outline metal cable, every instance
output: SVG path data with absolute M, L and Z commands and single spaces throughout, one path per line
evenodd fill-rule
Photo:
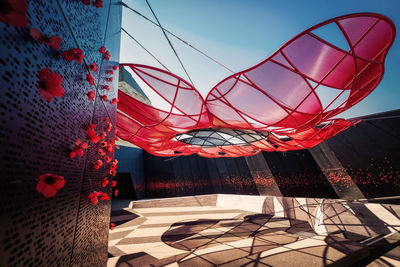
M 180 63 L 180 64 L 185 72 L 191 83 L 194 87 L 194 84 L 191 78 L 183 64 L 180 58 L 171 42 L 156 15 L 148 1 L 149 0 L 146 0 L 146 2 L 156 20 L 162 31 L 169 44 L 175 55 Z
M 167 70 L 170 72 L 171 72 L 163 63 L 148 50 L 138 41 L 122 27 L 121 26 L 122 31 L 123 31 L 131 38 L 140 46 L 151 56 L 161 65 Z
M 177 39 L 186 45 L 190 47 L 201 54 L 209 59 L 215 63 L 219 65 L 232 73 L 236 73 L 235 72 L 226 66 L 215 59 L 208 55 L 207 54 L 181 38 L 167 29 L 164 28 L 159 25 L 155 22 L 139 12 L 135 10 L 123 2 L 121 2 L 121 5 L 129 9 L 130 10 L 143 18 L 158 27 L 159 27 L 169 34 Z

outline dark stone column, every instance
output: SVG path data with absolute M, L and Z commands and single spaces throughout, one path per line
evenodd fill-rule
M 311 154 L 319 166 L 338 196 L 343 199 L 364 199 L 365 197 L 362 193 L 358 187 L 337 158 L 334 153 L 326 143 L 322 143 L 310 149 L 309 150 Z

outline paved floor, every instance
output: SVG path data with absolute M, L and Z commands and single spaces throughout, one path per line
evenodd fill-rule
M 307 221 L 291 220 L 235 209 L 213 206 L 181 207 L 167 207 L 129 208 L 128 203 L 120 204 L 112 211 L 111 221 L 117 226 L 109 234 L 109 255 L 108 266 L 308 266 L 324 266 L 334 263 L 345 263 L 348 259 L 347 255 L 352 255 L 352 258 L 363 257 L 366 252 L 365 245 L 336 236 L 317 235 Z

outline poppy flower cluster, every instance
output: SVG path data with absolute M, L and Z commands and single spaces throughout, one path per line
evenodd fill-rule
M 53 197 L 57 192 L 60 189 L 65 186 L 65 181 L 64 177 L 58 175 L 54 175 L 49 173 L 46 173 L 39 176 L 39 180 L 37 184 L 36 189 L 39 193 L 43 194 L 46 198 Z
M 110 169 L 110 174 L 113 176 L 115 176 L 118 162 L 116 159 L 114 159 L 111 164 Z
M 103 165 L 103 162 L 101 160 L 97 160 L 97 161 L 93 163 L 94 168 L 97 170 Z
M 89 100 L 94 101 L 95 96 L 95 92 L 94 91 L 90 91 L 89 90 L 88 95 Z
M 26 13 L 28 9 L 28 5 L 26 1 L 27 0 L 1 0 L 0 17 L 0 21 L 15 27 L 25 27 L 27 26 L 29 22 L 26 16 Z
M 97 151 L 98 155 L 103 156 L 107 155 L 106 154 L 106 153 L 103 149 L 99 148 L 98 149 Z
M 103 1 L 101 0 L 97 0 L 93 2 L 92 5 L 97 8 L 102 8 L 103 6 Z
M 94 129 L 96 128 L 96 125 L 92 124 L 91 123 L 88 127 L 87 131 L 87 135 L 90 141 L 90 142 L 95 143 L 97 143 L 102 139 L 100 135 L 99 137 Z
M 112 129 L 112 124 L 110 123 L 108 123 L 108 125 L 106 129 L 107 132 L 110 132 Z
M 108 135 L 104 132 L 103 132 L 100 134 L 100 138 L 103 139 Z
M 82 50 L 78 48 L 75 48 L 68 50 L 61 53 L 61 54 L 65 59 L 66 60 L 70 62 L 74 60 L 81 64 L 85 56 Z
M 50 102 L 52 99 L 52 97 L 60 97 L 64 95 L 65 91 L 63 87 L 61 86 L 62 82 L 62 76 L 59 74 L 52 72 L 51 72 L 49 68 L 42 68 L 44 69 L 40 70 L 38 75 L 39 77 L 39 94 L 46 100 Z
M 90 83 L 88 84 L 94 85 L 94 79 L 92 75 L 90 74 L 92 73 L 88 73 L 86 77 L 88 82 Z
M 91 63 L 91 65 L 90 63 L 88 67 L 89 69 L 90 70 L 94 72 L 97 72 L 98 71 L 98 67 L 96 63 Z
M 88 197 L 92 203 L 93 205 L 97 205 L 99 200 L 110 200 L 110 199 L 107 193 L 103 192 L 99 192 L 93 191 L 95 192 L 90 193 Z
M 112 125 L 107 116 L 105 119 L 104 117 L 104 121 L 107 125 L 106 131 L 109 132 L 112 130 Z
M 42 34 L 38 29 L 34 28 L 30 28 L 29 32 L 31 36 L 32 37 L 40 43 L 45 44 L 56 50 L 59 50 L 60 48 L 60 44 L 62 43 L 62 39 L 58 36 L 56 35 L 49 37 L 47 36 Z
M 104 59 L 108 61 L 110 59 L 111 55 L 109 51 L 107 50 L 105 46 L 101 46 L 99 49 L 99 53 L 104 54 Z
M 103 141 L 101 142 L 101 146 L 105 148 L 107 152 L 112 153 L 114 152 L 114 146 L 116 149 L 120 149 L 118 148 L 120 147 L 115 144 L 115 140 L 114 139 L 110 139 L 110 140 L 107 141 L 109 142 Z
M 101 46 L 98 51 L 100 52 L 98 53 L 104 54 L 106 51 L 106 47 L 105 46 Z
M 117 98 L 113 98 L 111 104 L 113 105 L 118 103 L 119 101 L 119 99 Z
M 74 150 L 70 152 L 69 156 L 70 158 L 74 158 L 78 155 L 79 156 L 83 156 L 84 154 L 83 148 L 84 149 L 86 149 L 90 147 L 87 143 L 83 142 L 82 143 L 80 139 L 77 139 L 75 142 L 75 146 Z

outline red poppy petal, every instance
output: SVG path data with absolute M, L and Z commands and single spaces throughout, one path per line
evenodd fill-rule
M 48 68 L 44 68 L 40 70 L 38 75 L 40 80 L 44 80 L 46 79 L 48 74 L 50 71 L 50 69 Z
M 35 39 L 37 40 L 41 40 L 42 39 L 42 35 L 40 31 L 38 29 L 34 28 L 30 28 L 29 31 L 30 35 Z
M 51 37 L 50 38 L 50 44 L 49 44 L 53 49 L 58 50 L 60 49 L 60 44 L 62 43 L 62 39 L 58 36 L 53 36 Z
M 49 102 L 52 101 L 52 97 L 50 93 L 48 91 L 41 89 L 40 88 L 39 93 L 43 98 Z

